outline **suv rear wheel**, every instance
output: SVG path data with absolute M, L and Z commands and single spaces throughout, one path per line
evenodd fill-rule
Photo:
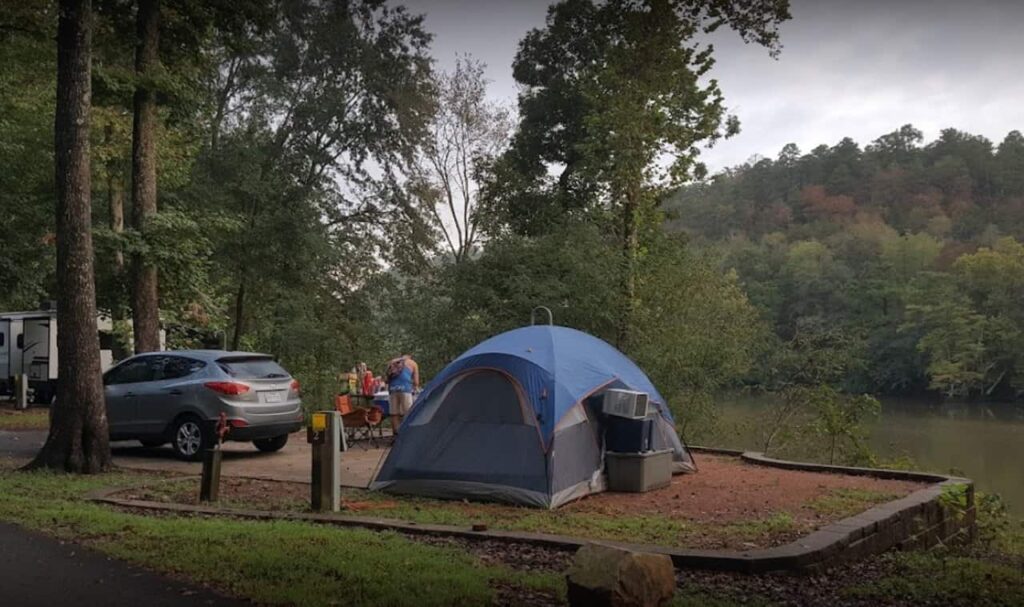
M 288 441 L 288 434 L 266 439 L 259 439 L 252 441 L 256 448 L 263 452 L 274 452 L 278 451 L 284 447 Z
M 201 459 L 203 451 L 210 448 L 213 443 L 212 431 L 200 419 L 194 416 L 185 416 L 177 420 L 174 425 L 171 436 L 171 446 L 177 456 L 181 459 L 189 461 L 196 461 Z

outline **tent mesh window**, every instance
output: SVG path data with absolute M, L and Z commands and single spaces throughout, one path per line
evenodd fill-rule
M 526 424 L 523 414 L 523 403 L 511 380 L 500 373 L 493 371 L 479 371 L 456 378 L 458 382 L 448 391 L 434 415 L 435 420 L 449 422 L 472 422 L 480 424 L 493 424 L 504 426 L 511 424 Z
M 468 422 L 500 425 L 519 424 L 529 424 L 524 417 L 525 406 L 513 381 L 500 372 L 491 370 L 477 370 L 453 378 L 443 389 L 438 391 L 427 401 L 420 405 L 425 409 L 415 421 L 413 425 L 424 425 L 435 421 L 444 423 L 459 422 Z

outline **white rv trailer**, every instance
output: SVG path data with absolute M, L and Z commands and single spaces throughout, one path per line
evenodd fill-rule
M 58 378 L 57 337 L 57 324 L 56 309 L 0 313 L 0 393 L 12 393 L 15 375 L 26 374 L 36 403 L 50 403 L 56 392 L 56 382 Z M 101 344 L 100 357 L 102 371 L 113 365 L 113 338 L 111 317 L 101 313 L 97 318 L 97 329 Z M 161 350 L 164 346 L 164 334 L 161 330 Z

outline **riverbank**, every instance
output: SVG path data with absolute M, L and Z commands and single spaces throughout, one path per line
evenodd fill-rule
M 881 416 L 866 425 L 870 447 L 882 464 L 931 472 L 965 476 L 974 480 L 979 492 L 999 495 L 1013 516 L 1024 517 L 1024 429 L 1024 407 L 1010 403 L 940 402 L 905 399 L 881 398 Z M 717 398 L 718 427 L 707 436 L 700 436 L 698 442 L 742 450 L 763 450 L 763 424 L 760 418 L 772 397 L 725 393 Z M 798 448 L 781 449 L 778 454 L 797 459 L 808 459 L 821 454 Z

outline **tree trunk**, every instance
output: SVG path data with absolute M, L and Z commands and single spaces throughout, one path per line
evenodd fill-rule
M 245 293 L 244 272 L 236 294 L 235 311 L 235 321 L 232 342 L 232 350 L 238 351 L 240 347 L 240 341 L 244 331 L 244 313 Z
M 119 162 L 112 159 L 107 165 L 106 177 L 107 181 L 109 220 L 109 227 L 115 235 L 120 236 L 124 231 L 124 208 L 125 190 L 123 182 L 123 177 L 117 166 Z M 120 244 L 116 244 L 113 261 L 114 267 L 113 272 L 116 291 L 116 296 L 111 305 L 111 318 L 116 335 L 123 335 L 119 332 L 126 320 L 125 310 L 123 304 L 126 293 L 126 278 L 124 253 Z M 115 339 L 112 348 L 112 354 L 115 361 L 122 360 L 131 354 L 126 345 L 121 339 Z
M 57 399 L 53 406 L 47 440 L 29 467 L 53 469 L 79 473 L 97 473 L 108 469 L 111 463 L 106 412 L 101 378 L 95 292 L 91 216 L 91 187 L 89 145 L 89 118 L 91 103 L 91 0 L 61 0 L 59 5 L 57 90 L 55 120 L 55 172 L 57 196 L 56 221 L 57 245 L 57 352 L 59 357 Z
M 157 212 L 156 165 L 156 94 L 149 80 L 158 66 L 159 22 L 159 0 L 139 0 L 137 18 L 137 34 L 135 64 L 137 82 L 134 97 L 133 141 L 132 150 L 132 222 L 135 229 L 144 235 L 148 218 Z M 136 353 L 160 350 L 159 325 L 158 277 L 156 267 L 141 255 L 135 254 L 133 260 L 132 307 L 135 347 Z
M 630 344 L 632 324 L 636 306 L 636 281 L 638 246 L 638 225 L 639 197 L 634 191 L 626 195 L 622 210 L 622 222 L 623 266 L 621 288 L 622 308 L 618 326 L 616 345 L 621 351 L 628 351 Z
M 107 187 L 108 191 L 109 227 L 115 235 L 120 236 L 124 230 L 124 190 L 121 179 L 114 167 L 115 162 L 111 162 L 107 168 Z M 118 243 L 114 255 L 114 273 L 119 284 L 123 281 L 123 277 L 125 264 L 123 251 Z

